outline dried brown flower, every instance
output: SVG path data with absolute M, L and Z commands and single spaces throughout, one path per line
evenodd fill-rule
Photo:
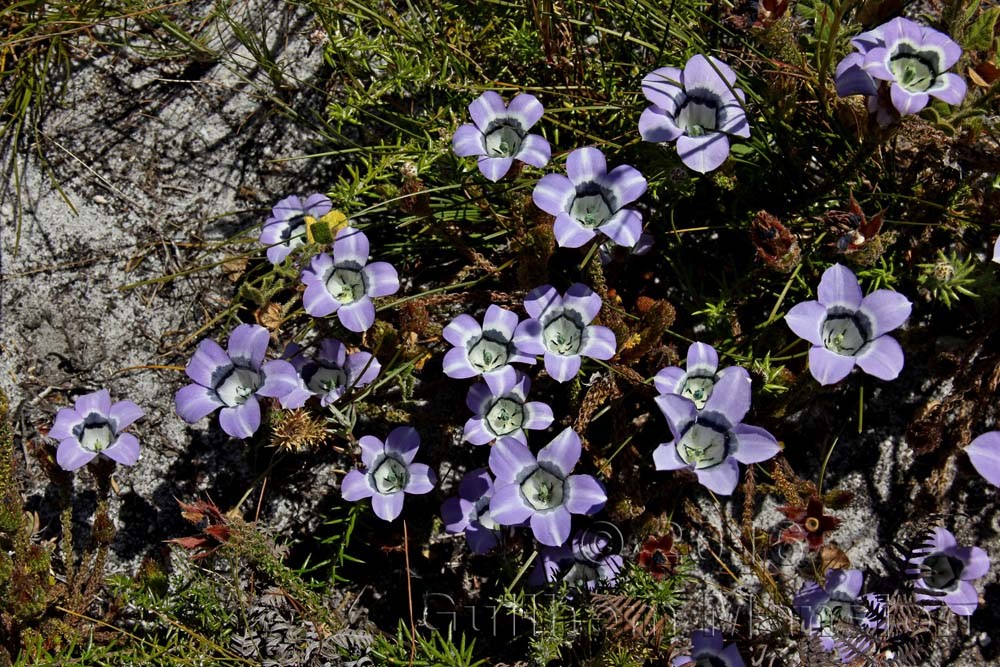
M 674 539 L 671 533 L 660 537 L 650 535 L 644 542 L 638 555 L 638 563 L 639 567 L 649 572 L 655 580 L 661 580 L 666 576 L 673 573 L 680 560 L 680 555 L 673 546 Z
M 771 268 L 783 273 L 788 273 L 799 263 L 801 252 L 795 236 L 782 224 L 778 218 L 764 210 L 760 210 L 755 216 L 750 228 L 751 238 L 759 257 Z
M 782 531 L 779 537 L 780 542 L 788 544 L 804 540 L 808 543 L 810 550 L 818 550 L 823 544 L 825 533 L 833 530 L 839 526 L 840 520 L 835 517 L 824 514 L 824 504 L 820 498 L 813 496 L 808 502 L 807 507 L 783 506 L 778 508 L 790 520 L 794 522 L 792 526 Z

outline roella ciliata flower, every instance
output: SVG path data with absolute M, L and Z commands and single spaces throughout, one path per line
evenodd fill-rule
M 490 305 L 485 313 L 482 325 L 470 315 L 461 314 L 454 318 L 444 329 L 442 335 L 454 347 L 445 354 L 443 365 L 445 374 L 452 378 L 461 379 L 501 372 L 510 363 L 535 364 L 535 356 L 521 351 L 512 341 L 520 318 L 515 313 L 495 305 Z
M 926 607 L 932 608 L 943 602 L 957 615 L 970 616 L 978 606 L 979 597 L 975 587 L 971 582 L 986 575 L 989 571 L 990 561 L 985 551 L 977 546 L 965 547 L 959 546 L 954 535 L 945 528 L 935 527 L 931 536 L 920 550 L 924 554 L 913 558 L 910 562 L 914 567 L 907 572 L 916 577 L 915 596 Z
M 545 109 L 537 98 L 529 94 L 523 93 L 515 96 L 507 106 L 500 95 L 493 91 L 486 91 L 468 106 L 473 123 L 460 126 L 453 137 L 452 146 L 455 153 L 461 157 L 478 156 L 478 168 L 485 177 L 494 182 L 500 180 L 509 170 L 515 159 L 539 168 L 544 167 L 551 155 L 550 144 L 541 136 L 527 132 L 541 117 Z
M 107 388 L 77 397 L 72 408 L 61 408 L 48 435 L 59 442 L 55 458 L 59 466 L 68 471 L 76 470 L 91 461 L 100 454 L 122 465 L 131 466 L 138 461 L 140 450 L 139 440 L 133 435 L 122 431 L 145 414 L 133 401 L 121 401 L 113 403 Z
M 507 365 L 501 372 L 486 374 L 484 382 L 471 386 L 466 401 L 468 407 L 474 412 L 474 416 L 467 421 L 464 428 L 463 439 L 475 445 L 484 445 L 500 437 L 511 437 L 527 445 L 526 430 L 536 430 L 548 428 L 554 418 L 551 408 L 545 403 L 538 401 L 526 401 L 531 384 L 527 376 Z
M 297 195 L 293 195 L 281 200 L 273 207 L 271 215 L 265 222 L 259 238 L 260 242 L 268 246 L 267 253 L 268 260 L 273 264 L 279 264 L 296 248 L 304 244 L 306 240 L 307 218 L 318 220 L 331 211 L 332 203 L 326 196 L 318 193 L 309 195 L 304 200 Z

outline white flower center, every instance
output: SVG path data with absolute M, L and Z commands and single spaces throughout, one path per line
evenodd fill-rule
M 605 223 L 612 216 L 612 207 L 600 186 L 594 183 L 585 183 L 577 187 L 576 195 L 571 205 L 569 213 L 577 222 L 586 228 L 595 228 Z
M 248 368 L 234 366 L 215 389 L 218 396 L 229 408 L 244 404 L 260 385 L 261 381 L 260 374 Z
M 360 270 L 346 267 L 336 267 L 326 281 L 326 287 L 330 294 L 342 305 L 348 305 L 361 299 L 366 293 L 363 275 Z
M 497 436 L 506 435 L 521 429 L 524 421 L 524 411 L 523 404 L 509 398 L 504 397 L 496 401 L 490 408 L 485 417 L 486 424 L 492 433 Z
M 342 369 L 319 366 L 310 378 L 307 385 L 310 390 L 317 394 L 326 394 L 338 388 L 345 387 L 347 383 L 347 378 L 346 374 Z
M 560 314 L 544 326 L 543 333 L 543 341 L 546 349 L 556 354 L 567 356 L 578 354 L 582 343 L 582 327 L 564 314 Z
M 905 42 L 897 47 L 896 51 L 890 58 L 889 67 L 897 83 L 910 92 L 925 92 L 933 86 L 937 79 L 937 72 L 938 54 L 934 51 L 920 51 Z
M 694 464 L 696 469 L 702 469 L 715 466 L 723 462 L 728 457 L 728 437 L 726 433 L 706 424 L 696 422 L 683 434 L 677 444 L 677 453 L 685 463 Z
M 85 423 L 77 437 L 82 447 L 88 451 L 99 452 L 108 447 L 115 440 L 115 435 L 113 430 L 108 422 L 102 418 L 92 419 L 95 415 L 91 415 L 88 419 L 94 423 Z
M 867 342 L 867 337 L 865 328 L 855 314 L 841 314 L 828 316 L 822 327 L 822 339 L 826 348 L 839 355 L 846 356 L 856 356 L 861 349 Z
M 405 489 L 409 478 L 408 469 L 403 462 L 394 457 L 386 455 L 382 460 L 376 464 L 371 474 L 371 478 L 377 492 L 383 495 L 389 495 Z
M 485 134 L 485 147 L 487 156 L 496 158 L 513 157 L 520 148 L 524 134 L 516 122 L 509 119 L 504 119 L 493 124 Z
M 538 466 L 520 485 L 521 494 L 531 507 L 537 510 L 548 510 L 559 506 L 563 503 L 564 487 L 565 480 Z
M 680 391 L 680 395 L 693 401 L 698 410 L 703 409 L 713 391 L 716 380 L 714 375 L 707 376 L 703 375 L 686 375 L 681 385 Z
M 468 358 L 471 365 L 480 372 L 487 372 L 503 366 L 507 363 L 509 357 L 508 350 L 508 345 L 504 342 L 493 340 L 484 335 L 474 342 L 468 352 Z
M 921 577 L 928 587 L 940 590 L 953 590 L 958 588 L 961 573 L 964 569 L 964 563 L 960 560 L 940 552 L 937 552 L 925 558 L 920 569 Z
M 484 528 L 488 530 L 497 530 L 497 525 L 492 519 L 489 511 L 489 507 L 491 498 L 485 495 L 477 500 L 474 507 L 473 514 L 470 518 L 470 522 L 478 522 Z
M 285 222 L 285 226 L 281 233 L 282 244 L 292 249 L 302 246 L 306 241 L 305 237 L 306 225 L 305 214 L 299 214 Z
M 686 99 L 682 104 L 676 115 L 675 124 L 691 137 L 698 137 L 703 136 L 708 132 L 715 131 L 719 125 L 718 110 L 720 106 L 718 96 L 707 91 L 697 91 L 699 92 L 688 93 Z

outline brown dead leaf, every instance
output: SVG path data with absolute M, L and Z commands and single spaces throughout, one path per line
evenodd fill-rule
M 820 548 L 819 555 L 820 570 L 823 574 L 832 569 L 850 569 L 851 563 L 846 553 L 838 547 L 828 544 Z

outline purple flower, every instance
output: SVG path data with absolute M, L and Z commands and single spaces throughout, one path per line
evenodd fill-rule
M 607 499 L 603 485 L 591 475 L 570 474 L 581 456 L 581 441 L 572 428 L 567 428 L 538 452 L 537 459 L 524 444 L 513 438 L 501 438 L 491 450 L 489 457 L 489 466 L 496 479 L 494 492 L 490 504 L 490 515 L 497 524 L 513 526 L 529 522 L 535 538 L 545 546 L 561 546 L 570 536 L 572 514 L 592 514 L 602 510 Z
M 676 394 L 691 400 L 699 410 L 704 408 L 716 385 L 726 373 L 742 367 L 732 367 L 718 370 L 719 359 L 716 350 L 711 346 L 697 341 L 688 347 L 686 370 L 678 367 L 668 367 L 659 371 L 654 378 L 654 385 L 660 395 Z
M 929 608 L 936 608 L 938 603 L 943 602 L 957 615 L 970 616 L 978 606 L 979 598 L 975 588 L 971 582 L 986 575 L 991 564 L 985 551 L 978 547 L 959 547 L 953 533 L 941 527 L 935 527 L 934 532 L 921 551 L 926 554 L 909 560 L 916 567 L 907 573 L 918 577 L 915 587 L 915 597 Z
M 398 517 L 402 510 L 405 494 L 424 494 L 430 492 L 436 482 L 436 475 L 427 465 L 413 462 L 420 444 L 420 438 L 416 430 L 411 427 L 405 426 L 396 428 L 390 432 L 384 443 L 373 436 L 363 436 L 359 441 L 364 469 L 348 471 L 341 485 L 342 498 L 349 501 L 355 501 L 371 497 L 374 514 L 386 521 L 391 521 Z
M 91 462 L 99 453 L 122 465 L 131 466 L 137 462 L 140 451 L 139 442 L 134 435 L 122 431 L 144 415 L 144 411 L 131 401 L 120 401 L 112 404 L 110 394 L 106 388 L 95 392 L 78 397 L 73 408 L 63 408 L 58 411 L 55 421 L 48 435 L 59 442 L 56 454 L 56 460 L 60 467 L 68 471 L 73 471 Z
M 840 264 L 835 264 L 825 271 L 819 284 L 817 301 L 808 301 L 796 305 L 785 315 L 785 321 L 794 333 L 814 345 L 809 352 L 809 369 L 814 378 L 823 385 L 836 383 L 848 375 L 856 364 L 865 372 L 884 380 L 894 380 L 902 370 L 904 359 L 902 349 L 897 341 L 885 334 L 899 327 L 909 316 L 912 306 L 909 300 L 894 291 L 882 289 L 862 298 L 862 292 L 854 273 Z
M 387 262 L 368 263 L 369 241 L 365 234 L 353 228 L 347 227 L 338 232 L 333 245 L 333 256 L 322 252 L 313 258 L 310 267 L 302 271 L 302 280 L 306 287 L 303 297 L 303 304 L 307 313 L 315 317 L 323 317 L 336 312 L 342 325 L 350 331 L 365 332 L 375 321 L 375 310 L 371 298 L 392 295 L 400 288 L 396 270 Z
M 186 368 L 186 373 L 194 382 L 181 388 L 175 396 L 177 414 L 188 423 L 194 423 L 221 407 L 219 422 L 224 432 L 233 437 L 248 438 L 260 427 L 261 415 L 257 395 L 280 397 L 287 387 L 289 377 L 295 375 L 294 367 L 286 361 L 276 360 L 263 364 L 269 338 L 268 330 L 258 325 L 242 324 L 232 330 L 228 344 L 228 353 L 212 339 L 201 340 Z
M 704 665 L 714 667 L 746 667 L 735 643 L 724 646 L 723 634 L 718 629 L 704 629 L 692 631 L 692 649 L 691 654 L 674 658 L 671 663 L 673 667 L 680 667 L 687 665 L 694 667 L 700 667 Z
M 732 69 L 718 59 L 698 54 L 689 59 L 683 70 L 673 67 L 660 68 L 647 75 L 642 82 L 643 95 L 654 105 L 643 111 L 639 121 L 639 129 L 643 140 L 653 142 L 677 142 L 677 150 L 681 160 L 686 166 L 700 173 L 706 173 L 719 167 L 728 158 L 730 146 L 727 134 L 745 138 L 750 136 L 750 129 L 743 107 L 744 95 L 742 90 L 734 88 L 736 76 Z
M 629 247 L 636 245 L 642 231 L 642 217 L 640 213 L 625 206 L 637 200 L 647 189 L 647 181 L 639 171 L 628 165 L 621 165 L 609 172 L 602 151 L 588 146 L 573 151 L 568 155 L 566 167 L 567 176 L 560 174 L 547 174 L 540 179 L 532 193 L 533 202 L 546 213 L 555 216 L 554 233 L 557 243 L 562 247 L 578 248 L 594 238 L 598 230 L 619 245 Z
M 545 547 L 540 551 L 539 558 L 529 578 L 529 583 L 535 586 L 541 586 L 548 582 L 563 581 L 571 585 L 582 584 L 593 592 L 600 583 L 612 587 L 623 570 L 623 559 L 616 549 L 616 545 L 605 531 L 588 528 L 576 531 L 570 543 L 557 547 Z
M 445 530 L 450 533 L 464 532 L 471 551 L 477 554 L 485 554 L 499 544 L 497 524 L 490 517 L 489 506 L 494 490 L 493 481 L 486 467 L 467 472 L 459 484 L 458 496 L 447 499 L 441 506 L 441 512 L 445 525 Z
M 545 285 L 532 290 L 526 297 L 524 305 L 530 317 L 518 325 L 513 338 L 514 344 L 524 353 L 544 355 L 544 364 L 549 375 L 559 382 L 565 382 L 575 377 L 581 367 L 581 355 L 606 361 L 615 355 L 617 342 L 612 331 L 606 327 L 590 324 L 596 317 L 601 307 L 601 298 L 585 285 L 576 282 L 561 297 L 552 286 Z
M 992 485 L 1000 487 L 1000 431 L 991 431 L 976 437 L 964 450 L 978 473 Z
M 311 194 L 303 201 L 299 196 L 293 195 L 281 200 L 273 207 L 271 215 L 265 222 L 259 238 L 260 243 L 268 246 L 267 253 L 268 260 L 273 264 L 280 263 L 296 248 L 304 244 L 306 239 L 307 217 L 317 220 L 329 213 L 332 208 L 331 201 L 323 194 Z
M 320 396 L 320 404 L 325 407 L 338 400 L 346 391 L 367 385 L 376 378 L 382 366 L 370 353 L 360 351 L 348 354 L 343 343 L 334 339 L 323 339 L 320 344 L 320 352 L 312 359 L 300 353 L 301 347 L 294 343 L 289 345 L 284 355 L 294 368 L 295 374 L 280 373 L 272 379 L 279 396 L 282 407 L 287 409 L 300 408 L 313 396 Z
M 748 372 L 740 367 L 731 367 L 717 382 L 703 409 L 699 411 L 691 400 L 675 394 L 658 396 L 655 400 L 666 419 L 674 440 L 660 444 L 654 451 L 653 458 L 657 470 L 689 469 L 694 471 L 700 483 L 717 494 L 730 495 L 737 485 L 739 476 L 739 462 L 746 464 L 761 462 L 772 457 L 781 450 L 774 436 L 764 429 L 740 423 L 750 407 L 751 393 L 751 382 Z
M 511 437 L 527 445 L 526 430 L 546 429 L 554 419 L 551 408 L 543 402 L 526 400 L 531 384 L 528 377 L 507 365 L 500 372 L 485 374 L 485 382 L 471 386 L 465 403 L 475 414 L 465 424 L 463 439 L 475 445 L 484 445 L 500 437 Z
M 825 584 L 822 588 L 814 582 L 807 582 L 794 597 L 793 606 L 803 619 L 804 626 L 808 631 L 820 634 L 820 641 L 825 651 L 831 651 L 836 648 L 842 662 L 850 662 L 855 656 L 854 649 L 844 643 L 837 640 L 834 628 L 840 622 L 871 628 L 881 627 L 869 617 L 868 610 L 859 600 L 865 600 L 870 608 L 879 609 L 885 604 L 876 596 L 869 594 L 862 598 L 860 594 L 863 584 L 863 573 L 858 570 L 829 569 L 826 574 Z
M 864 53 L 861 69 L 874 79 L 887 82 L 891 101 L 900 114 L 914 114 L 926 107 L 932 95 L 949 104 L 959 104 L 966 95 L 966 84 L 959 75 L 947 72 L 960 58 L 963 49 L 945 34 L 900 16 L 851 41 Z M 859 75 L 852 71 L 856 58 L 844 71 L 838 66 L 840 77 L 846 77 L 850 71 L 850 81 L 837 89 L 854 90 L 863 86 Z
M 518 94 L 506 106 L 500 95 L 493 91 L 486 91 L 468 106 L 473 123 L 460 126 L 453 137 L 452 148 L 459 157 L 479 156 L 478 163 L 479 170 L 487 179 L 496 182 L 509 171 L 514 159 L 540 168 L 545 166 L 551 155 L 550 145 L 542 136 L 526 133 L 542 116 L 544 108 L 537 98 L 529 94 Z
M 515 313 L 492 304 L 486 311 L 482 327 L 471 315 L 461 314 L 454 319 L 443 329 L 443 337 L 455 347 L 446 353 L 443 362 L 444 371 L 449 377 L 461 379 L 500 372 L 511 363 L 535 364 L 535 358 L 521 351 L 512 341 L 519 320 Z

